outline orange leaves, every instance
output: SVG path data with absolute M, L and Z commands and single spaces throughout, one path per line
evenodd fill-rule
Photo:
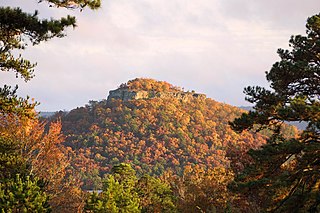
M 170 84 L 164 81 L 157 81 L 153 79 L 143 78 L 138 78 L 128 81 L 128 83 L 124 84 L 121 85 L 120 88 L 126 88 L 132 90 L 142 90 L 159 92 L 178 91 L 182 90 L 181 89 Z
M 245 140 L 254 142 L 261 139 L 252 137 L 251 133 L 246 136 L 241 137 L 230 130 L 227 123 L 242 111 L 241 110 L 209 99 L 202 101 L 195 99 L 185 103 L 175 98 L 163 98 L 133 100 L 125 102 L 120 100 L 109 103 L 102 101 L 88 106 L 84 109 L 80 108 L 62 118 L 63 123 L 69 124 L 63 130 L 71 134 L 67 138 L 67 144 L 78 150 L 91 150 L 84 156 L 88 158 L 97 159 L 96 164 L 102 176 L 115 162 L 132 162 L 132 166 L 143 172 L 158 174 L 161 166 L 165 169 L 173 168 L 177 173 L 181 173 L 181 168 L 189 163 L 204 165 L 208 169 L 217 166 L 229 166 L 229 159 L 225 158 L 226 146 L 230 141 L 237 143 Z M 135 79 L 120 87 L 152 89 L 157 90 L 159 82 Z M 82 123 L 90 122 L 90 126 L 84 131 Z M 97 118 L 93 119 L 94 112 L 101 112 Z M 162 87 L 167 89 L 166 83 L 160 83 Z M 78 112 L 83 115 L 74 120 Z M 74 126 L 69 126 L 72 120 Z M 94 141 L 94 143 L 84 142 L 85 141 Z M 100 154 L 103 158 L 96 156 Z
M 185 113 L 186 114 L 183 114 L 179 120 L 179 121 L 182 126 L 184 126 L 188 125 L 190 121 L 190 117 L 189 114 Z
M 222 167 L 218 167 L 211 169 L 206 170 L 206 169 L 202 167 L 197 165 L 193 166 L 189 165 L 184 166 L 184 171 L 182 177 L 176 176 L 167 172 L 161 177 L 172 186 L 174 193 L 178 198 L 178 206 L 179 212 L 212 212 L 210 211 L 223 212 L 227 207 L 228 203 L 230 204 L 234 199 L 233 195 L 229 192 L 227 187 L 229 183 L 233 180 L 233 173 L 226 169 Z
M 45 124 L 36 119 L 20 119 L 14 116 L 8 115 L 1 115 L 1 122 L 0 129 L 1 135 L 5 135 L 7 137 L 19 142 L 21 149 L 21 153 L 24 159 L 31 164 L 31 173 L 35 173 L 38 177 L 43 178 L 50 173 L 49 171 L 59 173 L 60 169 L 65 169 L 64 160 L 65 154 L 64 152 L 65 148 L 61 144 L 64 139 L 61 133 L 61 122 L 52 123 L 47 133 L 45 133 Z
M 59 208 L 65 205 L 81 205 L 74 202 L 68 204 L 64 196 L 79 187 L 80 182 L 72 175 L 69 169 L 71 159 L 69 158 L 73 153 L 71 149 L 61 145 L 64 141 L 64 137 L 61 133 L 61 122 L 59 121 L 51 123 L 50 127 L 46 131 L 45 123 L 41 122 L 37 118 L 31 119 L 26 118 L 22 119 L 12 115 L 5 115 L 1 114 L 0 123 L 0 127 L 1 137 L 14 141 L 16 145 L 21 158 L 28 166 L 28 175 L 34 176 L 49 183 L 45 187 L 45 191 L 50 197 L 49 201 L 54 211 L 59 205 Z
M 172 163 L 175 167 L 176 166 L 180 165 L 179 161 L 176 159 L 172 159 Z
M 68 164 L 68 160 L 66 158 L 66 149 L 60 144 L 64 141 L 64 137 L 61 133 L 61 122 L 57 122 L 51 124 L 47 134 L 42 133 L 38 140 L 42 142 L 36 144 L 35 149 L 37 150 L 37 154 L 32 163 L 35 167 L 34 171 L 47 171 L 40 175 L 45 177 L 48 173 L 51 176 L 55 176 L 65 169 Z M 35 131 L 41 131 L 44 127 L 40 124 L 35 123 L 34 128 L 40 127 L 41 128 Z

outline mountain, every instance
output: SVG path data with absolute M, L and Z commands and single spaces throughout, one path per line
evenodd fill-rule
M 300 130 L 305 130 L 308 124 L 307 122 L 303 121 L 294 121 L 290 122 L 286 122 L 287 124 L 292 125 L 296 127 Z M 249 106 L 240 106 L 239 108 L 244 110 L 246 111 L 250 111 L 254 110 L 253 107 Z
M 244 132 L 239 135 L 230 129 L 228 123 L 245 111 L 233 106 L 217 102 L 201 94 L 193 92 L 186 92 L 179 88 L 168 83 L 151 79 L 142 79 L 138 78 L 121 85 L 115 90 L 110 91 L 107 100 L 99 101 L 91 101 L 85 106 L 74 109 L 69 112 L 56 115 L 61 117 L 63 134 L 67 135 L 65 145 L 77 152 L 77 158 L 74 163 L 75 167 L 80 168 L 85 182 L 84 187 L 93 188 L 98 186 L 101 177 L 110 171 L 112 166 L 119 163 L 131 163 L 138 174 L 146 174 L 161 175 L 164 171 L 171 170 L 177 174 L 182 174 L 185 167 L 196 166 L 206 169 L 216 167 L 230 167 L 230 159 L 226 156 L 230 148 L 237 149 L 241 146 L 252 148 L 258 147 L 265 142 L 265 136 L 256 133 Z M 290 127 L 287 133 L 295 135 L 295 129 Z
M 56 114 L 54 113 L 56 112 L 52 112 L 42 111 L 40 112 L 39 113 L 39 117 L 46 118 L 48 118 Z

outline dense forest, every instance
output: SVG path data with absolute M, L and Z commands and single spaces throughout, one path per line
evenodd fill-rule
M 145 78 L 137 78 L 122 84 L 115 90 L 110 91 L 109 98 L 99 101 L 91 101 L 85 106 L 66 112 L 61 111 L 48 118 L 41 118 L 35 108 L 38 103 L 17 95 L 18 86 L 14 87 L 3 85 L 0 89 L 0 212 L 207 212 L 320 212 L 320 82 L 320 15 L 315 15 L 307 19 L 305 36 L 299 35 L 290 37 L 290 50 L 278 49 L 279 59 L 265 75 L 271 87 L 250 86 L 245 88 L 246 100 L 253 104 L 253 110 L 245 111 L 235 107 L 217 102 L 193 91 L 187 91 L 166 82 Z M 37 10 L 34 14 L 27 13 L 18 8 L 0 7 L 0 71 L 13 72 L 27 82 L 34 77 L 33 71 L 36 65 L 16 53 L 54 38 L 64 37 L 67 28 L 76 26 L 76 17 L 69 16 L 58 19 L 39 19 Z M 100 8 L 100 0 L 46 0 L 49 7 L 79 10 Z M 286 122 L 302 122 L 307 126 L 301 131 Z
M 161 175 L 169 169 L 178 175 L 182 175 L 186 167 L 192 167 L 197 166 L 206 170 L 217 167 L 230 168 L 230 160 L 227 155 L 238 150 L 240 146 L 244 149 L 255 148 L 264 143 L 266 137 L 258 133 L 243 131 L 240 135 L 231 130 L 228 123 L 241 115 L 243 111 L 235 107 L 217 102 L 209 98 L 201 99 L 192 96 L 188 99 L 184 99 L 168 96 L 169 97 L 134 99 L 126 101 L 120 99 L 104 100 L 98 102 L 92 101 L 86 106 L 72 110 L 68 113 L 59 113 L 55 116 L 61 117 L 63 135 L 67 136 L 64 145 L 70 148 L 83 158 L 78 161 L 77 167 L 82 167 L 90 169 L 83 173 L 85 182 L 84 188 L 91 189 L 99 189 L 100 184 L 98 180 L 111 170 L 113 165 L 121 163 L 130 163 L 138 174 Z M 120 92 L 124 88 L 130 88 L 125 92 L 133 90 L 162 93 L 162 97 L 170 91 L 185 93 L 171 84 L 151 79 L 134 79 L 119 87 Z M 285 130 L 289 136 L 293 136 L 297 133 L 295 127 L 287 126 Z M 84 164 L 80 165 L 81 160 Z
M 91 101 L 86 106 L 77 108 L 68 112 L 58 112 L 51 120 L 60 120 L 62 125 L 62 132 L 65 136 L 64 146 L 76 154 L 70 165 L 77 171 L 83 184 L 82 189 L 87 190 L 100 189 L 104 187 L 103 181 L 105 177 L 111 174 L 114 167 L 120 164 L 130 165 L 136 174 L 137 178 L 146 176 L 158 177 L 171 188 L 177 199 L 177 207 L 180 212 L 187 212 L 206 211 L 213 208 L 219 211 L 229 208 L 236 208 L 236 202 L 241 202 L 226 189 L 234 175 L 243 170 L 244 166 L 250 162 L 250 157 L 245 153 L 250 149 L 256 149 L 266 143 L 266 137 L 272 133 L 268 130 L 258 133 L 254 130 L 237 133 L 232 130 L 228 123 L 241 115 L 244 111 L 239 108 L 217 102 L 194 92 L 185 92 L 178 87 L 165 82 L 149 79 L 137 78 L 120 85 L 116 92 L 121 95 L 101 101 Z M 294 126 L 284 125 L 281 131 L 287 138 L 293 138 L 297 136 L 298 132 Z M 145 97 L 139 97 L 139 91 L 149 95 Z M 213 189 L 206 189 L 207 184 L 212 185 Z M 220 195 L 219 201 L 213 201 Z M 193 194 L 193 190 L 197 190 L 197 194 Z M 132 97 L 132 92 L 137 95 Z M 110 95 L 116 93 L 111 91 Z

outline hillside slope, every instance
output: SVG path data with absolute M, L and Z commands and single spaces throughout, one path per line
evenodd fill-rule
M 239 116 L 244 111 L 235 107 L 217 102 L 200 94 L 192 92 L 186 92 L 165 82 L 161 82 L 150 79 L 135 79 L 120 86 L 118 90 L 109 93 L 114 97 L 99 102 L 91 101 L 88 105 L 72 110 L 62 116 L 63 131 L 66 136 L 66 145 L 77 151 L 79 158 L 75 165 L 82 168 L 83 176 L 86 180 L 85 187 L 92 188 L 99 182 L 99 178 L 109 171 L 114 164 L 125 162 L 130 163 L 139 174 L 146 173 L 158 175 L 169 169 L 181 175 L 185 167 L 197 165 L 204 168 L 223 167 L 229 167 L 229 161 L 226 157 L 229 142 L 233 144 L 233 148 L 245 144 L 249 147 L 256 147 L 265 142 L 263 135 L 246 132 L 238 135 L 229 128 L 228 122 Z

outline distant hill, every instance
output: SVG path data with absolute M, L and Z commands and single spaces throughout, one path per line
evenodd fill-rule
M 253 107 L 251 106 L 240 106 L 239 108 L 244 110 L 247 111 L 253 110 Z
M 301 121 L 303 122 L 296 121 L 294 122 L 286 122 L 287 124 L 292 125 L 296 127 L 300 130 L 305 130 L 308 124 L 306 123 L 308 122 Z M 240 108 L 247 111 L 253 110 L 253 107 L 249 106 L 242 106 L 238 107 Z
M 48 118 L 54 115 L 56 112 L 48 112 L 40 111 L 39 114 L 39 116 L 44 118 Z
M 265 136 L 248 132 L 237 134 L 230 129 L 228 122 L 239 116 L 244 110 L 212 100 L 204 95 L 193 92 L 186 92 L 166 82 L 157 81 L 152 79 L 135 79 L 121 85 L 118 89 L 111 91 L 108 99 L 99 102 L 91 101 L 88 105 L 74 109 L 69 112 L 61 114 L 63 131 L 66 136 L 66 145 L 76 151 L 78 159 L 73 165 L 81 169 L 86 188 L 94 188 L 104 174 L 109 172 L 112 165 L 122 162 L 130 163 L 139 174 L 146 173 L 158 175 L 169 169 L 180 175 L 186 166 L 199 166 L 205 169 L 216 167 L 230 167 L 227 155 L 230 143 L 235 147 L 245 145 L 249 147 L 257 147 L 265 142 Z M 288 134 L 295 134 L 295 129 L 289 127 Z

